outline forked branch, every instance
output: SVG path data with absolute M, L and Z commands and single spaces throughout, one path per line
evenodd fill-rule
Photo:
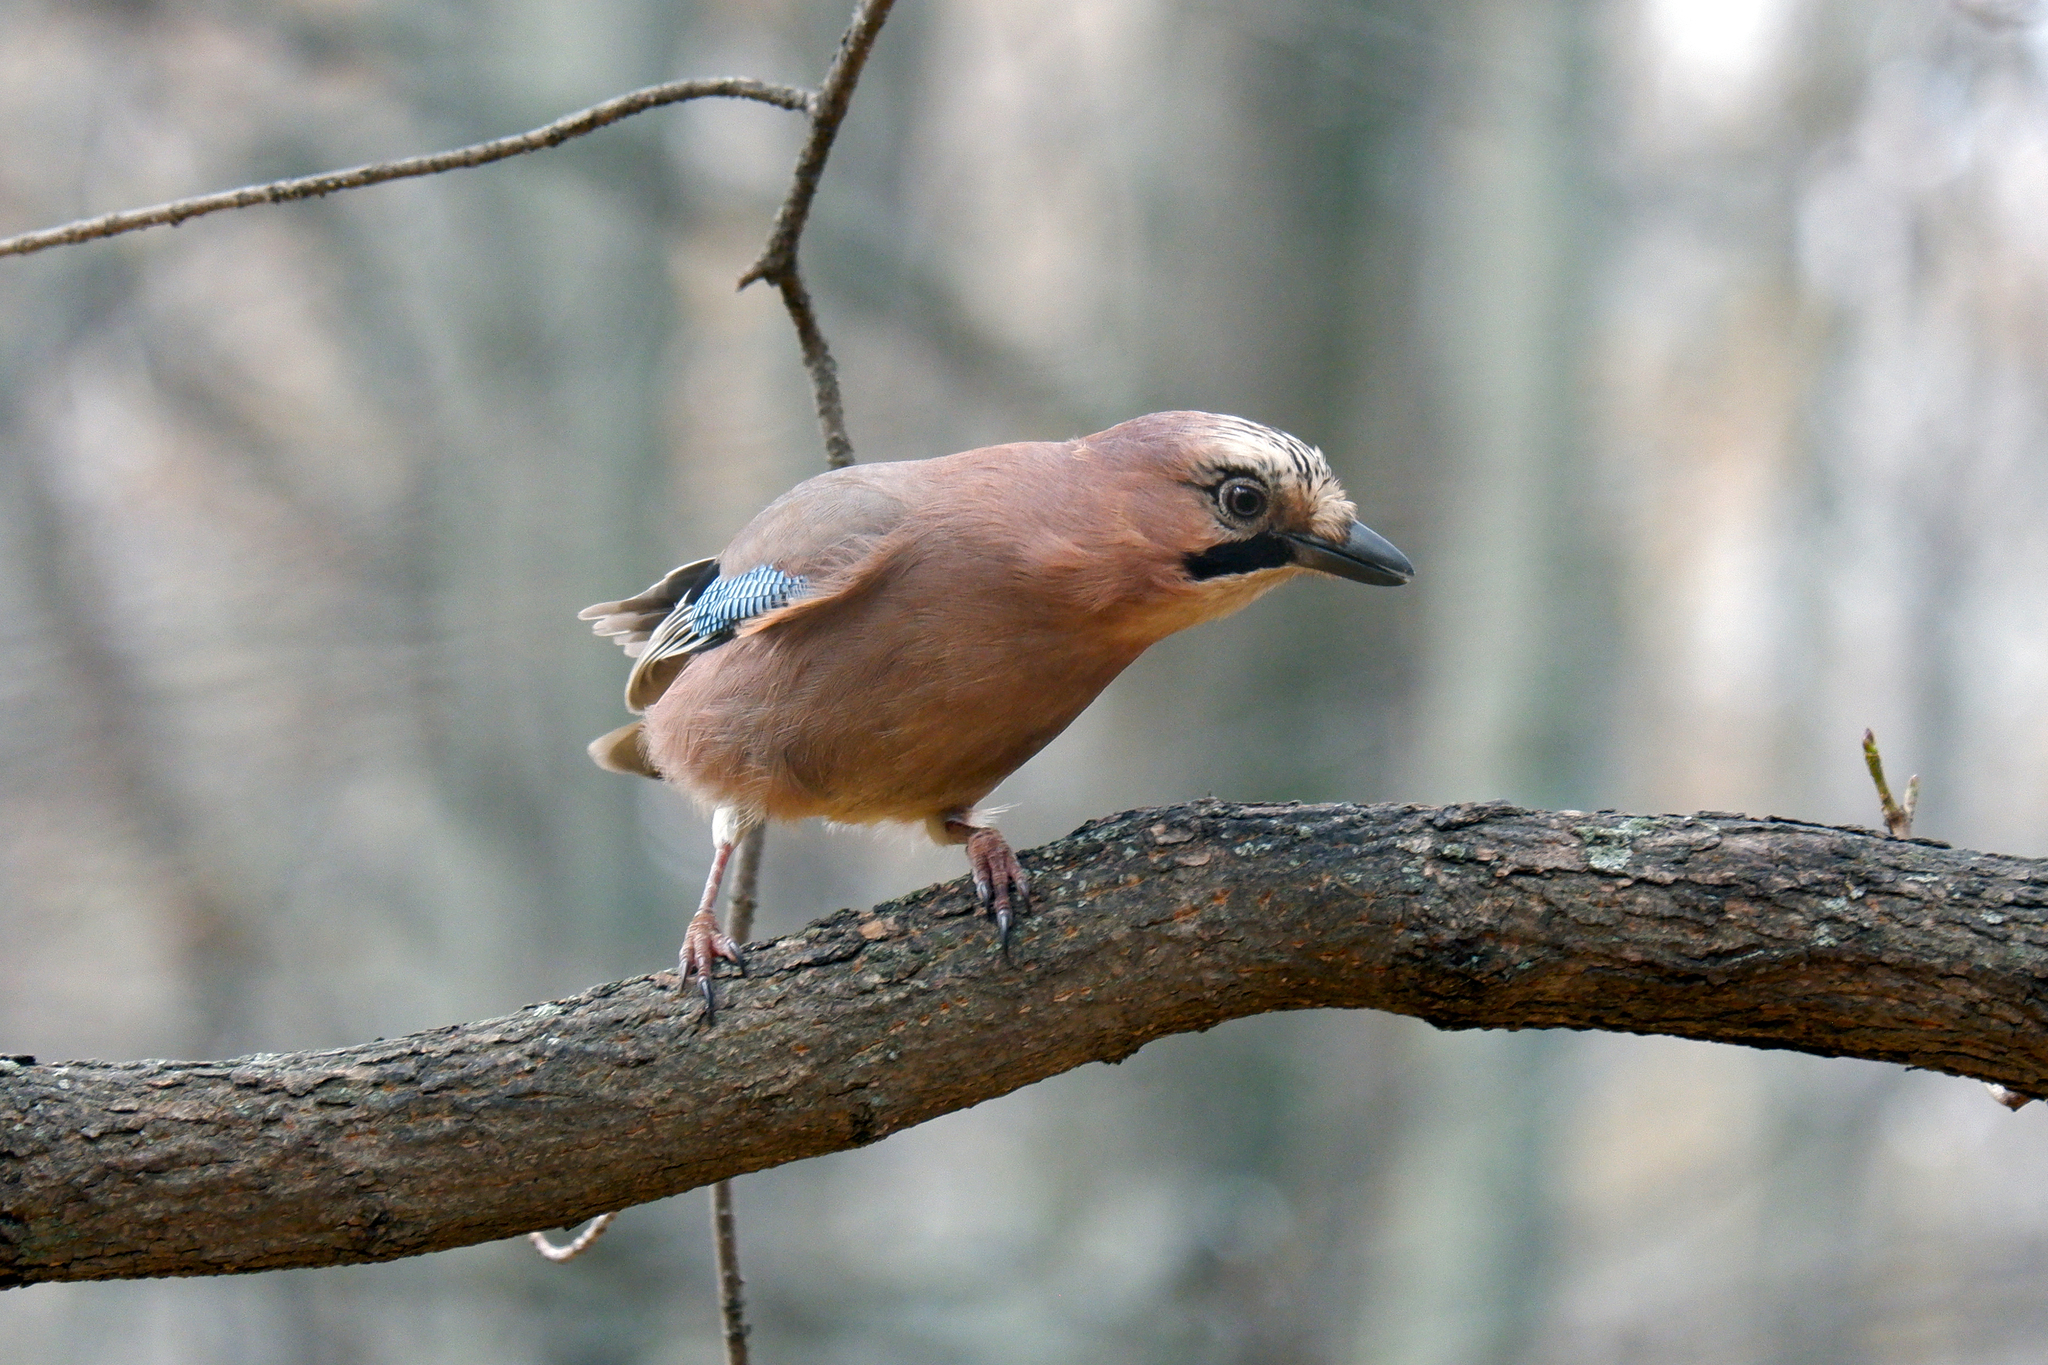
M 742 77 L 679 80 L 640 89 L 576 112 L 531 131 L 451 150 L 260 184 L 113 213 L 0 239 L 0 255 L 26 255 L 52 248 L 108 238 L 156 226 L 171 226 L 214 213 L 259 205 L 294 202 L 398 180 L 476 167 L 558 145 L 647 110 L 690 100 L 713 97 L 752 100 L 795 111 L 810 112 L 813 93 Z
M 827 159 L 868 58 L 895 0 L 860 0 L 819 89 L 810 91 L 739 77 L 684 80 L 643 88 L 576 112 L 527 132 L 452 150 L 260 184 L 111 213 L 0 239 L 0 256 L 21 255 L 108 238 L 157 226 L 171 226 L 222 211 L 305 200 L 392 181 L 481 166 L 554 146 L 656 107 L 707 97 L 748 99 L 807 114 L 808 134 L 762 254 L 740 279 L 740 288 L 760 279 L 777 287 L 796 331 L 824 442 L 828 467 L 839 468 L 854 461 L 836 369 L 798 265 L 798 249 Z
M 741 290 L 759 280 L 777 286 L 798 335 L 803 359 L 812 387 L 829 467 L 840 468 L 853 463 L 853 449 L 846 427 L 836 369 L 799 270 L 798 248 L 827 159 L 869 55 L 895 0 L 861 0 L 810 109 L 810 131 L 793 171 L 789 192 L 780 208 L 760 258 L 738 279 Z

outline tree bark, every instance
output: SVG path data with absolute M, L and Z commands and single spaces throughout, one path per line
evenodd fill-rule
M 962 883 L 941 885 L 867 911 L 842 910 L 789 937 L 748 950 L 748 978 L 721 977 L 717 1024 L 664 972 L 487 1020 L 349 1048 L 212 1062 L 0 1063 L 0 1283 L 222 1273 L 393 1259 L 551 1227 L 807 1156 L 852 1147 L 1094 1060 L 1118 1061 L 1153 1039 L 1265 1011 L 1372 1006 L 1450 1027 L 1574 1027 L 1652 1033 L 1882 1060 L 1994 1081 L 2029 1096 L 2048 1095 L 2048 864 L 1863 831 L 1723 814 L 1646 817 L 1479 806 L 1252 806 L 1207 802 L 1103 819 L 1030 856 L 1036 899 L 1006 964 Z

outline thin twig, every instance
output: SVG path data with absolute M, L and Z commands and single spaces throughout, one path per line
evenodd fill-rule
M 760 258 L 739 278 L 741 290 L 757 280 L 777 286 L 797 331 L 813 393 L 829 467 L 840 468 L 853 463 L 853 447 L 846 429 L 835 365 L 818 324 L 798 267 L 798 246 L 829 153 L 867 59 L 895 0 L 861 0 L 843 37 L 833 61 L 810 106 L 810 133 L 794 167 L 790 189 L 779 210 Z
M 447 151 L 262 184 L 113 213 L 0 239 L 0 255 L 25 255 L 53 247 L 106 238 L 154 226 L 173 225 L 219 211 L 317 198 L 340 191 L 482 165 L 555 146 L 650 109 L 697 98 L 716 97 L 752 100 L 799 112 L 811 113 L 819 97 L 812 92 L 741 77 L 681 80 L 643 88 L 565 116 L 532 131 Z
M 811 383 L 828 468 L 839 469 L 854 463 L 853 447 L 846 426 L 836 367 L 800 273 L 796 252 L 827 158 L 868 56 L 894 0 L 861 0 L 822 83 L 809 105 L 810 133 L 796 163 L 789 192 L 778 212 L 762 255 L 737 283 L 741 290 L 757 280 L 771 281 L 779 291 L 798 337 L 803 361 Z M 743 1282 L 739 1267 L 732 1181 L 717 1180 L 710 1189 L 715 1261 L 727 1365 L 749 1365 Z M 758 878 L 765 828 L 757 824 L 740 843 L 728 909 L 728 932 L 737 942 L 747 942 L 758 903 Z
M 727 932 L 737 942 L 743 945 L 751 938 L 754 917 L 758 907 L 758 880 L 762 857 L 765 826 L 755 825 L 742 839 L 735 852 L 728 906 Z
M 1909 779 L 1903 804 L 1895 801 L 1884 776 L 1881 758 L 1872 730 L 1867 729 L 1863 738 L 1863 752 L 1867 766 L 1880 798 L 1882 812 L 1887 830 L 1895 838 L 1910 837 L 1919 791 L 1919 779 L 1917 773 Z
M 737 1247 L 732 1180 L 719 1180 L 711 1186 L 711 1204 L 721 1320 L 727 1365 L 749 1365 L 748 1328 L 745 1317 L 744 1288 L 737 1261 Z
M 827 467 L 833 470 L 854 464 L 854 452 L 846 426 L 836 367 L 813 310 L 810 298 L 800 275 L 793 266 L 789 272 L 778 277 L 777 284 L 798 335 L 803 360 L 813 388 L 815 406 L 825 445 Z
M 775 281 L 795 269 L 797 249 L 829 153 L 867 59 L 895 0 L 861 0 L 810 108 L 811 132 L 798 156 L 788 195 L 778 213 L 761 256 L 739 281 L 741 289 L 757 280 Z
M 728 1179 L 716 1181 L 710 1189 L 716 1270 L 727 1365 L 749 1365 L 743 1282 L 739 1268 L 732 1182 Z M 736 853 L 726 926 L 732 938 L 743 944 L 749 939 L 758 902 L 758 879 L 766 827 L 757 824 L 744 836 Z
M 798 267 L 797 248 L 829 153 L 869 54 L 895 0 L 861 0 L 819 90 L 796 104 L 810 115 L 810 131 L 761 257 L 739 280 L 740 289 L 761 279 L 776 285 L 796 330 L 825 445 L 828 468 L 842 468 L 854 462 L 835 365 Z M 727 1365 L 747 1365 L 749 1357 L 731 1181 L 721 1179 L 710 1188 L 714 1246 Z M 726 928 L 735 940 L 745 944 L 752 929 L 764 830 L 756 825 L 737 850 Z M 604 1231 L 614 1214 L 603 1215 L 567 1247 L 556 1247 L 540 1232 L 528 1234 L 533 1244 L 550 1260 L 565 1261 L 580 1253 Z

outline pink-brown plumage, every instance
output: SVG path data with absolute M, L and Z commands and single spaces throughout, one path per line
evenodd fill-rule
M 1154 414 L 1072 442 L 1004 445 L 923 461 L 858 466 L 809 479 L 758 515 L 702 573 L 680 571 L 643 597 L 588 609 L 601 633 L 622 634 L 642 652 L 627 693 L 646 718 L 592 745 L 600 764 L 664 777 L 719 813 L 721 844 L 761 820 L 922 821 L 940 841 L 963 843 L 1006 923 L 1010 889 L 1023 893 L 1023 870 L 973 809 L 997 784 L 1056 736 L 1146 647 L 1177 630 L 1233 611 L 1310 566 L 1373 582 L 1402 582 L 1411 571 L 1397 550 L 1362 527 L 1318 452 L 1242 419 L 1182 412 Z M 652 625 L 663 609 L 686 614 L 712 573 L 728 581 L 762 566 L 803 581 L 789 602 L 741 623 L 731 638 L 707 644 L 675 617 L 664 630 Z M 686 940 L 684 971 L 708 971 L 716 882 L 707 891 L 697 952 Z

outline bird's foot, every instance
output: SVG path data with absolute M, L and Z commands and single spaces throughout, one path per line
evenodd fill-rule
M 707 1021 L 715 1021 L 715 1001 L 711 976 L 717 960 L 723 958 L 733 962 L 744 977 L 745 965 L 736 942 L 721 930 L 714 913 L 701 911 L 694 916 L 686 930 L 679 954 L 679 984 L 686 988 L 692 973 L 698 977 L 706 1005 Z
M 993 916 L 998 928 L 1000 949 L 1007 960 L 1015 913 L 1029 908 L 1029 880 L 1024 868 L 999 831 L 989 827 L 975 827 L 968 836 L 965 845 L 978 899 Z

